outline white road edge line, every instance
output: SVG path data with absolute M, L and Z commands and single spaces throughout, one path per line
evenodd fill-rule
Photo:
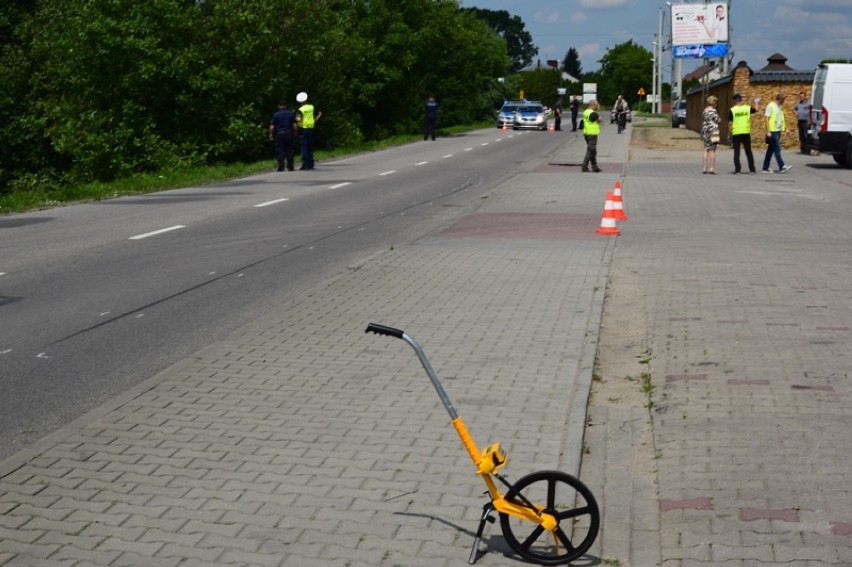
M 351 184 L 351 182 L 343 182 L 328 187 L 331 189 L 337 189 Z
M 289 201 L 289 198 L 282 198 L 275 200 L 266 202 L 254 205 L 254 207 L 259 208 L 264 207 L 282 202 Z
M 185 225 L 176 225 L 174 226 L 142 234 L 129 237 L 129 240 L 138 240 L 157 235 L 180 229 L 185 228 Z

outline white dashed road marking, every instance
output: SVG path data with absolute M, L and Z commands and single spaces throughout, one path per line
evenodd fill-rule
M 138 235 L 129 237 L 130 240 L 138 240 L 165 233 L 180 229 L 185 228 L 185 225 L 177 225 L 170 227 Z

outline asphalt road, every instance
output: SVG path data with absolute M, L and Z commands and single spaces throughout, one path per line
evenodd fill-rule
M 420 238 L 475 210 L 494 186 L 549 157 L 563 144 L 583 142 L 572 135 L 490 129 L 319 164 L 316 171 L 265 174 L 233 182 L 52 209 L 0 218 L 0 460 L 220 338 L 275 305 L 332 276 L 353 269 L 372 254 Z

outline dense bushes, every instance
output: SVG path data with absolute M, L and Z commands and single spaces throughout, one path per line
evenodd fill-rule
M 505 43 L 484 24 L 449 0 L 170 0 L 42 0 L 11 0 L 8 13 L 0 17 L 0 82 L 8 87 L 0 95 L 0 192 L 64 182 L 104 181 L 139 172 L 160 170 L 182 165 L 259 159 L 268 155 L 264 128 L 281 95 L 294 102 L 296 92 L 305 91 L 324 115 L 317 125 L 318 142 L 327 148 L 420 129 L 424 97 L 433 93 L 441 103 L 441 124 L 448 125 L 487 117 L 503 95 L 496 80 L 508 66 Z

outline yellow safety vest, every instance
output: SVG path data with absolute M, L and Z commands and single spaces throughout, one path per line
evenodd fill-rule
M 583 131 L 584 135 L 592 135 L 596 136 L 600 134 L 601 127 L 600 126 L 600 119 L 594 123 L 590 119 L 590 115 L 596 111 L 588 107 L 583 113 Z
M 314 116 L 314 109 L 313 105 L 306 104 L 299 108 L 299 112 L 301 113 L 302 117 L 300 123 L 300 128 L 310 129 L 314 128 L 315 121 Z
M 769 128 L 770 132 L 786 131 L 786 121 L 785 116 L 783 112 L 777 103 L 770 103 L 769 107 L 770 111 L 769 122 Z M 777 123 L 778 113 L 781 112 L 781 125 L 779 130 Z
M 751 130 L 751 107 L 748 105 L 744 105 L 736 105 L 731 108 L 731 112 L 733 116 L 732 129 L 732 135 L 750 134 Z

